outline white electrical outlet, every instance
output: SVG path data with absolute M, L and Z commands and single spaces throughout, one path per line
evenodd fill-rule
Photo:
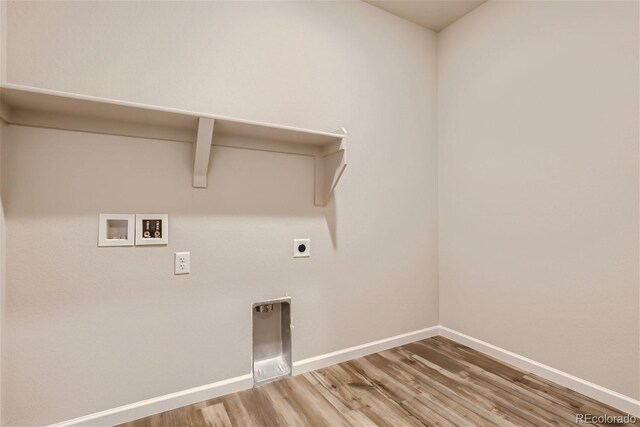
M 183 274 L 190 274 L 190 252 L 176 252 L 174 261 L 174 274 L 178 275 Z
M 310 257 L 310 239 L 294 239 L 294 258 L 301 257 Z

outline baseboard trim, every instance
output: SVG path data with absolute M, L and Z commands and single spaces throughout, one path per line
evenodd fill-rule
M 301 360 L 293 363 L 293 375 L 297 375 L 424 339 L 440 335 L 491 356 L 503 362 L 527 371 L 588 396 L 632 415 L 640 417 L 640 402 L 629 397 L 501 348 L 443 326 L 434 326 L 423 329 Z M 241 376 L 146 400 L 54 424 L 48 427 L 70 427 L 89 426 L 93 427 L 112 426 L 203 401 L 224 395 L 248 389 L 254 385 L 251 373 Z
M 360 345 L 337 351 L 293 362 L 293 375 L 297 375 L 364 356 L 406 344 L 438 335 L 439 331 L 439 326 L 432 327 L 423 329 Z
M 503 362 L 539 376 L 592 398 L 633 416 L 640 417 L 640 401 L 577 377 L 520 355 L 440 325 L 440 335 L 493 357 Z
M 252 373 L 241 376 L 190 389 L 138 402 L 51 425 L 48 427 L 72 427 L 87 426 L 96 427 L 111 426 L 135 420 L 159 413 L 207 400 L 227 394 L 245 390 L 253 387 Z M 293 363 L 293 375 L 301 374 L 306 372 L 374 353 L 405 344 L 438 335 L 439 327 L 435 326 L 428 328 L 395 336 L 334 352 L 306 359 Z
M 51 425 L 50 427 L 90 426 L 94 427 L 111 426 L 135 420 L 173 409 L 218 397 L 227 394 L 244 390 L 253 387 L 253 379 L 251 373 L 241 376 L 178 392 L 126 405 Z

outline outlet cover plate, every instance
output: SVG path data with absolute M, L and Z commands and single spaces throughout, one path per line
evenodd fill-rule
M 174 263 L 174 275 L 190 274 L 190 252 L 175 252 Z
M 306 257 L 310 257 L 310 239 L 294 239 L 294 258 Z

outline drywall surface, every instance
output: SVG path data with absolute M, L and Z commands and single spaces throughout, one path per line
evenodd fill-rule
M 6 124 L 0 116 L 0 426 L 4 426 L 4 419 L 3 402 L 4 396 L 3 387 L 4 389 L 3 373 L 4 365 L 3 361 L 4 347 L 4 323 L 5 279 L 5 260 L 6 250 L 4 209 L 2 199 L 2 148 Z M 5 63 L 6 43 L 6 2 L 0 2 L 0 82 L 4 82 L 5 72 L 4 67 Z
M 7 39 L 6 35 L 7 31 L 6 16 L 7 1 L 1 1 L 0 4 L 0 82 L 4 82 L 6 78 L 6 45 L 7 47 L 6 39 Z
M 638 95 L 638 2 L 488 2 L 438 34 L 439 267 L 441 324 L 637 399 L 640 395 L 638 199 L 639 120 Z
M 8 82 L 330 131 L 343 127 L 348 130 L 349 164 L 333 199 L 325 209 L 313 206 L 313 161 L 312 157 L 213 147 L 208 189 L 191 188 L 192 150 L 190 144 L 10 126 L 5 147 L 5 207 L 7 223 L 7 421 L 11 426 L 51 423 L 241 375 L 251 373 L 251 303 L 288 295 L 292 297 L 294 361 L 438 324 L 435 108 L 435 34 L 362 2 L 11 2 L 8 6 Z M 98 213 L 169 213 L 170 241 L 167 247 L 97 248 Z M 191 251 L 191 275 L 173 276 L 173 252 Z M 312 258 L 293 259 L 293 238 L 311 238 Z
M 5 136 L 6 125 L 2 118 L 0 118 L 0 425 L 4 425 L 4 407 L 3 400 L 5 396 L 4 391 L 4 372 L 5 364 L 3 358 L 5 346 L 4 334 L 5 322 L 4 318 L 5 314 L 5 282 L 6 260 L 6 231 L 4 209 L 3 202 L 2 181 L 3 169 L 2 165 L 3 161 L 3 147 Z

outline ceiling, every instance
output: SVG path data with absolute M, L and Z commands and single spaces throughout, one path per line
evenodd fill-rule
M 437 32 L 441 30 L 453 22 L 457 20 L 485 2 L 487 0 L 364 0 L 364 1 L 400 17 Z

